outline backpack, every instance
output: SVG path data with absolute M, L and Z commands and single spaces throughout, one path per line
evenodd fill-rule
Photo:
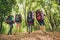
M 32 11 L 28 12 L 27 20 L 28 22 L 32 22 L 32 12 L 30 12 Z
M 21 20 L 21 15 L 20 14 L 16 14 L 15 17 L 15 22 L 21 22 L 22 18 Z
M 10 17 L 10 21 L 14 21 L 14 16 L 12 14 Z
M 36 18 L 38 21 L 43 20 L 44 17 L 42 16 L 44 16 L 42 12 L 42 11 L 37 10 L 36 13 Z
M 6 17 L 6 22 L 7 24 L 12 23 L 14 23 L 14 16 L 13 15 L 9 15 L 7 19 Z
M 34 25 L 34 12 L 32 10 L 32 25 Z
M 34 21 L 34 12 L 32 12 L 32 18 Z
M 9 22 L 9 18 L 6 18 L 5 22 L 8 24 Z

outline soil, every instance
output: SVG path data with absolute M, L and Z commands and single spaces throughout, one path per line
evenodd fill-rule
M 30 34 L 26 33 L 22 33 L 14 35 L 12 35 L 0 34 L 0 40 L 60 40 L 60 32 L 43 32 L 39 30 L 40 31 L 33 32 Z

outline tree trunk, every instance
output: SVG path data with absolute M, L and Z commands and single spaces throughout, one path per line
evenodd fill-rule
M 26 11 L 26 0 L 23 1 L 23 4 L 24 16 L 25 21 L 24 19 L 25 22 L 25 26 L 26 24 L 26 14 L 27 16 Z
M 0 23 L 0 33 L 2 32 L 2 28 L 3 24 L 2 26 L 3 22 L 3 19 L 1 14 Z

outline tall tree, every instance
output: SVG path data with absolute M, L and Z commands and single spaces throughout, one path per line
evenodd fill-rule
M 16 3 L 16 1 L 14 0 L 0 0 L 0 33 L 2 29 L 3 24 L 2 26 L 5 16 L 10 14 L 12 8 Z

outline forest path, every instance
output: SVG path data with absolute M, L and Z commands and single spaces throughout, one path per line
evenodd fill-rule
M 15 35 L 8 35 L 0 34 L 0 40 L 60 40 L 60 32 L 47 32 L 46 34 L 39 30 L 39 31 L 34 32 L 30 34 L 26 33 L 22 33 Z

